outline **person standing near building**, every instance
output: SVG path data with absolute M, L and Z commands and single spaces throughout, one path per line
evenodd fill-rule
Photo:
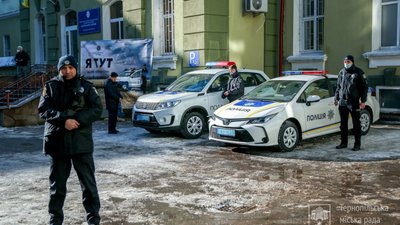
M 365 108 L 365 103 L 367 100 L 368 87 L 364 73 L 361 69 L 355 66 L 354 59 L 353 55 L 349 55 L 344 58 L 344 68 L 339 72 L 339 76 L 337 82 L 337 88 L 335 94 L 335 105 L 339 105 L 339 110 L 341 121 L 340 125 L 341 135 L 341 140 L 340 144 L 336 146 L 336 149 L 347 148 L 348 142 L 348 124 L 349 112 L 351 115 L 353 124 L 353 128 L 355 140 L 352 150 L 356 151 L 360 150 L 361 146 L 361 133 L 360 114 L 360 110 Z
M 115 72 L 111 72 L 110 76 L 109 77 L 105 82 L 104 92 L 105 96 L 106 108 L 108 112 L 108 133 L 111 134 L 116 134 L 119 132 L 116 128 L 118 113 L 118 109 L 122 96 L 119 91 L 118 86 L 117 80 L 118 74 Z
M 44 144 L 43 149 L 45 154 L 50 156 L 51 161 L 49 181 L 50 185 L 50 198 L 48 208 L 51 225 L 62 225 L 64 218 L 63 207 L 67 191 L 66 184 L 73 165 L 79 180 L 82 191 L 82 202 L 86 212 L 86 218 L 89 225 L 96 225 L 100 224 L 100 202 L 95 177 L 95 167 L 93 157 L 94 145 L 92 135 L 92 123 L 100 118 L 102 111 L 102 106 L 100 98 L 97 91 L 93 85 L 82 77 L 77 74 L 77 64 L 73 56 L 67 55 L 60 57 L 58 63 L 58 67 L 59 75 L 46 82 L 38 107 L 39 116 L 45 121 L 44 130 Z
M 147 84 L 147 77 L 148 71 L 147 66 L 145 63 L 142 68 L 141 74 L 141 78 L 142 84 L 141 82 L 141 87 L 140 87 L 143 94 L 147 93 L 146 92 Z
M 17 48 L 17 52 L 15 58 L 17 73 L 17 79 L 21 78 L 26 75 L 29 59 L 30 61 L 30 58 L 27 52 L 26 53 L 22 46 L 18 46 Z
M 229 101 L 230 102 L 231 102 L 239 98 L 244 95 L 244 84 L 243 80 L 239 75 L 237 71 L 237 66 L 234 64 L 229 67 L 229 71 L 231 76 L 228 81 L 227 87 L 226 91 L 223 92 L 223 98 L 227 97 Z

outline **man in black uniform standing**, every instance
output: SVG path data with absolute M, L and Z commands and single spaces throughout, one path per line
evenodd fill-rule
M 335 94 L 335 105 L 339 105 L 339 110 L 341 121 L 340 129 L 341 131 L 341 143 L 335 148 L 337 149 L 346 148 L 348 143 L 348 122 L 349 112 L 351 115 L 353 124 L 353 128 L 355 139 L 354 146 L 352 150 L 356 151 L 360 150 L 361 144 L 361 134 L 360 113 L 360 109 L 364 109 L 367 98 L 368 89 L 366 79 L 363 71 L 359 68 L 354 65 L 354 57 L 351 55 L 349 55 L 344 58 L 344 68 L 339 72 L 339 76 L 337 82 L 337 88 Z
M 106 106 L 106 108 L 108 112 L 108 133 L 111 134 L 117 134 L 118 130 L 116 128 L 118 113 L 118 106 L 122 98 L 122 96 L 119 91 L 118 86 L 117 79 L 118 75 L 115 71 L 110 74 L 110 77 L 106 80 L 104 90 Z
M 72 165 L 73 165 L 79 180 L 82 191 L 82 197 L 83 205 L 86 211 L 86 218 L 89 225 L 98 225 L 100 221 L 99 211 L 100 207 L 100 202 L 95 177 L 95 167 L 93 157 L 94 146 L 92 136 L 92 123 L 100 118 L 102 110 L 102 106 L 100 98 L 96 90 L 92 84 L 77 74 L 77 64 L 73 56 L 67 55 L 60 58 L 58 64 L 59 75 L 46 82 L 38 107 L 39 116 L 45 120 L 44 137 L 44 153 L 50 156 L 51 160 L 50 174 L 49 178 L 50 184 L 50 197 L 48 210 L 50 215 L 50 225 L 61 225 L 64 219 L 63 208 L 67 190 L 66 186 Z
M 17 79 L 21 78 L 26 75 L 29 59 L 30 61 L 30 57 L 27 52 L 26 53 L 22 46 L 18 46 L 17 48 L 17 52 L 15 57 L 17 72 Z
M 229 67 L 229 71 L 231 76 L 228 82 L 227 86 L 226 91 L 223 92 L 223 98 L 227 97 L 229 101 L 230 102 L 234 101 L 244 95 L 244 84 L 243 80 L 239 75 L 237 71 L 237 66 L 234 64 Z

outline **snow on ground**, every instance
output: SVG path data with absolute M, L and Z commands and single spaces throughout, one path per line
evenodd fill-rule
M 106 131 L 107 122 L 97 122 L 94 127 L 96 175 L 102 206 L 103 224 L 175 224 L 167 221 L 179 221 L 183 224 L 227 224 L 218 220 L 227 221 L 224 216 L 232 218 L 232 214 L 220 210 L 247 208 L 253 209 L 255 216 L 267 217 L 276 209 L 271 206 L 277 202 L 292 210 L 305 210 L 304 202 L 300 204 L 296 199 L 307 198 L 315 194 L 314 198 L 309 202 L 320 202 L 332 198 L 331 201 L 336 202 L 329 194 L 337 190 L 342 191 L 359 179 L 366 184 L 379 184 L 386 168 L 381 166 L 386 160 L 400 159 L 399 138 L 400 130 L 390 129 L 371 129 L 371 133 L 363 137 L 363 149 L 359 152 L 353 152 L 349 149 L 334 150 L 339 138 L 337 134 L 305 141 L 294 152 L 280 153 L 274 148 L 257 148 L 227 147 L 219 143 L 209 141 L 206 134 L 195 140 L 185 140 L 175 135 L 167 134 L 153 135 L 142 129 L 135 128 L 128 122 L 118 124 L 119 134 L 110 136 Z M 41 153 L 42 126 L 0 128 L 0 225 L 19 224 L 46 224 L 48 220 L 47 210 L 49 159 Z M 68 193 L 65 205 L 65 224 L 84 224 L 84 210 L 80 203 L 81 191 L 74 170 L 68 182 Z M 381 194 L 373 197 L 368 193 L 370 189 L 365 189 L 366 193 L 351 196 L 350 200 L 359 204 L 379 204 L 382 197 L 400 201 L 400 188 L 394 184 L 381 189 Z M 345 185 L 340 188 L 333 188 L 336 184 Z M 285 198 L 288 194 L 293 195 L 292 200 Z M 388 161 L 390 168 L 396 162 Z M 357 188 L 348 188 L 356 193 Z M 17 148 L 13 150 L 12 141 Z M 240 224 L 238 221 L 230 224 Z M 257 224 L 253 222 L 243 224 Z M 329 173 L 331 169 L 335 174 Z M 201 222 L 195 220 L 201 218 Z

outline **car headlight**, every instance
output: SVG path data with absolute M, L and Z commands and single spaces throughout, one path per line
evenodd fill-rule
M 182 101 L 179 100 L 177 101 L 173 101 L 161 102 L 157 105 L 156 110 L 165 109 L 167 108 L 171 108 L 177 105 Z
M 248 124 L 259 124 L 266 123 L 278 114 L 276 112 L 275 114 L 271 114 L 263 117 L 259 117 L 251 119 L 246 123 Z

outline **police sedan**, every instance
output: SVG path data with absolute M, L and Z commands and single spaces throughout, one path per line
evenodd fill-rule
M 262 84 L 241 98 L 216 110 L 209 122 L 209 139 L 222 142 L 241 145 L 254 146 L 278 146 L 283 151 L 293 151 L 301 139 L 306 139 L 340 131 L 340 118 L 337 106 L 334 105 L 334 98 L 338 76 L 336 75 L 328 75 L 323 71 L 306 72 L 302 71 L 294 72 L 292 71 L 288 74 L 301 74 L 280 77 L 272 79 Z M 362 134 L 364 135 L 369 131 L 371 124 L 379 119 L 380 108 L 376 97 L 371 95 L 369 90 L 365 109 L 361 111 L 361 124 Z M 352 123 L 349 118 L 349 129 L 352 129 Z

